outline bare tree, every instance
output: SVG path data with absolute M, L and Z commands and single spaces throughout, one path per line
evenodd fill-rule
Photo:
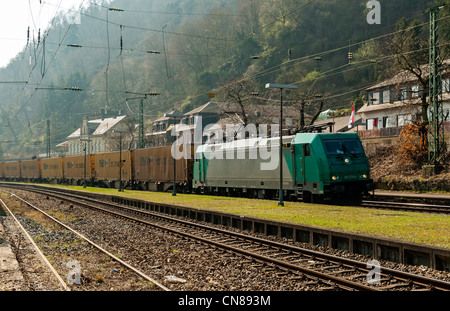
M 322 97 L 320 85 L 319 87 L 318 82 L 321 78 L 321 74 L 316 71 L 312 71 L 303 78 L 300 82 L 301 86 L 298 91 L 292 93 L 290 97 L 290 101 L 292 102 L 292 106 L 296 108 L 299 112 L 300 117 L 299 120 L 299 129 L 302 130 L 306 127 L 306 122 L 308 119 L 308 125 L 313 125 L 319 116 L 323 109 L 324 105 L 324 101 L 316 98 Z
M 428 62 L 428 39 L 426 35 L 426 31 L 420 26 L 417 20 L 408 25 L 405 19 L 401 19 L 397 25 L 397 30 L 404 30 L 403 32 L 397 33 L 391 43 L 386 46 L 390 49 L 390 53 L 396 55 L 396 63 L 399 68 L 405 70 L 405 72 L 413 74 L 416 77 L 420 84 L 422 89 L 421 98 L 422 114 L 422 120 L 424 124 L 428 124 L 428 113 L 427 115 L 428 105 L 427 98 L 429 86 L 429 72 L 427 64 Z
M 249 112 L 250 105 L 254 105 L 256 102 L 255 96 L 256 88 L 253 82 L 249 80 L 245 79 L 238 79 L 228 84 L 224 89 L 221 95 L 224 99 L 224 102 L 227 104 L 223 112 L 228 115 L 233 114 L 238 115 L 242 122 L 245 127 L 250 123 L 251 119 Z
M 258 100 L 256 97 L 257 93 L 257 89 L 253 81 L 244 78 L 235 80 L 227 84 L 219 94 L 219 97 L 223 103 L 222 108 L 221 115 L 226 118 L 231 122 L 240 124 L 235 128 L 234 133 L 227 133 L 227 135 L 234 135 L 234 139 L 237 139 L 238 135 L 240 135 L 242 131 L 248 129 L 248 125 L 254 124 L 258 127 L 260 115 L 257 111 L 257 107 Z M 245 132 L 245 138 L 248 138 L 250 134 L 249 132 Z
M 130 150 L 135 149 L 137 140 L 137 136 L 138 130 L 135 124 L 135 120 L 132 118 L 128 118 L 118 126 L 115 130 L 119 131 L 123 131 L 123 133 L 115 133 L 114 130 L 108 132 L 105 136 L 105 141 L 108 145 L 110 150 L 116 150 L 120 149 L 120 140 L 122 140 L 122 150 Z

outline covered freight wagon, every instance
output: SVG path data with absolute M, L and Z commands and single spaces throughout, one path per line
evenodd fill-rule
M 171 188 L 173 191 L 174 168 L 174 159 L 171 152 L 172 146 L 164 146 L 152 148 L 134 150 L 134 180 L 143 190 L 160 191 L 166 191 Z M 183 154 L 182 158 L 176 161 L 176 178 L 177 188 L 179 187 L 188 191 L 192 184 L 193 154 L 194 151 L 193 146 L 189 146 L 190 150 L 190 153 L 180 147 Z
M 97 182 L 102 183 L 109 187 L 114 187 L 118 188 L 120 179 L 125 184 L 132 181 L 132 151 L 122 151 L 121 153 L 119 152 L 96 154 L 94 160 L 95 171 L 94 178 Z
M 21 169 L 21 178 L 23 179 L 30 180 L 34 180 L 39 179 L 41 174 L 39 160 L 36 159 L 34 160 L 21 161 L 20 163 Z
M 20 166 L 20 162 L 19 161 L 16 161 L 12 162 L 5 162 L 4 165 L 4 174 L 6 179 L 19 179 L 21 176 Z
M 86 180 L 90 180 L 93 176 L 94 172 L 94 155 L 88 155 L 86 156 L 83 155 L 79 156 L 73 156 L 65 157 L 64 162 L 64 167 L 65 177 L 66 181 L 75 185 L 84 182 L 85 175 L 86 173 Z M 86 163 L 86 169 L 84 168 Z
M 60 183 L 64 178 L 64 173 L 63 168 L 64 158 L 52 158 L 48 159 L 41 159 L 41 174 L 43 179 L 47 180 L 47 182 L 52 183 Z

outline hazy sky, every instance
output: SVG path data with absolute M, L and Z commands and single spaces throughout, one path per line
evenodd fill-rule
M 23 48 L 27 42 L 27 30 L 30 26 L 30 41 L 33 35 L 37 38 L 39 27 L 41 30 L 41 34 L 47 29 L 54 16 L 59 12 L 66 12 L 72 9 L 78 10 L 81 4 L 86 5 L 90 2 L 88 0 L 0 0 L 1 5 L 0 14 L 0 67 L 6 66 L 12 58 L 14 58 Z

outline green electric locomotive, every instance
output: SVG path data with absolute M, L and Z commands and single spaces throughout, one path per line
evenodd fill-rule
M 335 133 L 329 134 L 301 133 L 294 136 L 283 137 L 283 170 L 283 196 L 310 202 L 323 202 L 343 200 L 354 203 L 360 202 L 365 194 L 373 188 L 373 182 L 370 178 L 370 167 L 359 137 L 356 133 Z M 277 198 L 280 189 L 279 138 L 259 138 L 240 140 L 219 144 L 207 144 L 197 147 L 195 158 L 193 180 L 193 189 L 198 193 L 238 196 L 273 199 Z

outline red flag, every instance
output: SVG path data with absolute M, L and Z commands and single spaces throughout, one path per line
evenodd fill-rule
M 348 127 L 349 129 L 353 127 L 353 123 L 355 122 L 355 105 L 353 105 L 352 113 L 350 117 Z

